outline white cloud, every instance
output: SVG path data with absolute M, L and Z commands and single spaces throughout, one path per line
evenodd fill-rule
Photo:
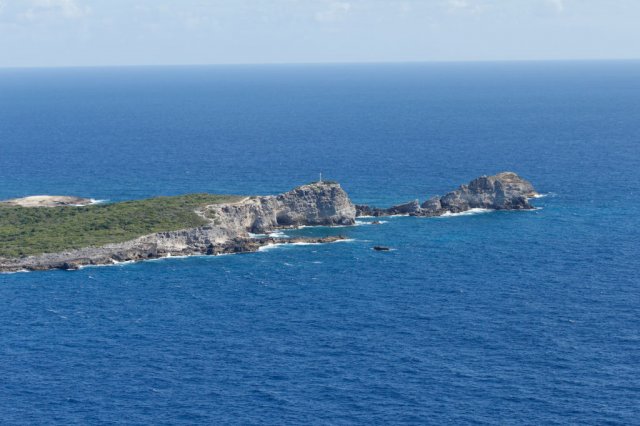
M 326 9 L 318 12 L 314 15 L 317 22 L 331 22 L 338 21 L 343 19 L 347 16 L 351 9 L 351 3 L 347 2 L 335 1 L 330 3 Z
M 477 13 L 482 11 L 483 5 L 479 1 L 473 0 L 447 0 L 447 5 L 450 12 L 457 12 L 459 11 L 471 13 Z
M 64 18 L 75 19 L 81 18 L 89 14 L 90 10 L 88 7 L 79 5 L 75 0 L 30 0 L 31 6 L 21 15 L 28 20 L 34 20 L 44 15 L 58 15 L 64 17 Z
M 548 0 L 548 1 L 555 10 L 558 13 L 562 13 L 565 9 L 565 7 L 564 0 Z

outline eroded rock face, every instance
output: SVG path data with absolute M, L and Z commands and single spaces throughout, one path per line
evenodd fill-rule
M 528 199 L 537 195 L 531 183 L 512 172 L 504 172 L 493 176 L 483 176 L 475 179 L 467 185 L 462 185 L 456 190 L 447 194 L 440 199 L 441 208 L 453 212 L 465 211 L 474 208 L 481 208 L 503 210 L 531 209 Z
M 414 216 L 438 216 L 448 212 L 455 213 L 466 211 L 475 208 L 502 210 L 517 210 L 534 208 L 529 204 L 529 199 L 537 194 L 531 183 L 512 172 L 503 172 L 492 176 L 483 176 L 475 179 L 466 185 L 462 185 L 457 189 L 441 197 L 432 197 L 421 205 L 416 201 L 383 209 L 367 206 L 357 206 L 358 216 L 386 216 L 400 214 L 406 214 Z
M 301 186 L 289 192 L 274 196 L 268 196 L 252 197 L 240 203 L 208 206 L 203 212 L 205 216 L 213 219 L 215 225 L 241 232 L 261 233 L 278 228 L 306 225 L 351 225 L 355 223 L 356 210 L 345 191 L 336 183 L 322 182 Z

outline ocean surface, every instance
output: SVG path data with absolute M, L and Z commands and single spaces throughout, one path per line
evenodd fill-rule
M 444 193 L 480 175 L 509 170 L 528 178 L 545 197 L 532 201 L 540 209 L 524 212 L 493 212 L 438 218 L 388 218 L 380 227 L 363 218 L 357 227 L 305 228 L 287 234 L 348 236 L 353 241 L 322 245 L 290 245 L 242 255 L 172 259 L 81 270 L 0 275 L 0 423 L 5 424 L 550 424 L 640 424 L 640 61 L 363 65 L 249 66 L 0 70 L 0 199 L 40 194 L 68 194 L 113 201 L 195 192 L 262 194 L 282 192 L 322 176 L 340 182 L 355 202 L 383 206 Z M 394 251 L 374 252 L 372 245 L 389 245 Z

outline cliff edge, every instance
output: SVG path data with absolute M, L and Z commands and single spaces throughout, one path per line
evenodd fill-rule
M 217 204 L 208 206 L 201 211 L 202 216 L 212 218 L 214 225 L 240 233 L 246 232 L 261 233 L 280 228 L 317 225 L 333 226 L 338 225 L 351 225 L 355 224 L 356 209 L 346 193 L 337 182 L 317 182 L 298 187 L 291 191 L 279 195 L 250 197 L 238 203 L 228 204 Z

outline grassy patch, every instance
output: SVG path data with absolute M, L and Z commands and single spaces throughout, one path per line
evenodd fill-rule
M 15 257 L 59 251 L 122 242 L 153 233 L 202 226 L 207 222 L 193 211 L 197 208 L 209 204 L 239 201 L 241 197 L 205 194 L 191 194 L 182 196 L 164 197 L 82 207 L 27 208 L 12 206 L 0 205 L 0 256 Z

